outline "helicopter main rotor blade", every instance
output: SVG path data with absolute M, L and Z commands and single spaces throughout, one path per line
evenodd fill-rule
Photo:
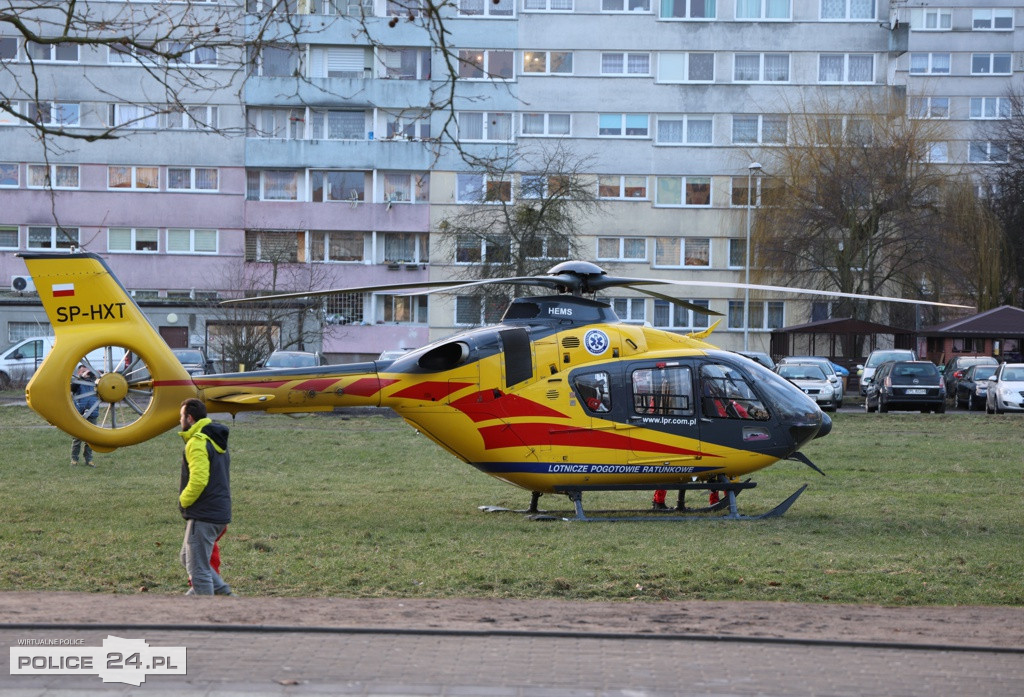
M 601 277 L 590 281 L 590 288 L 594 291 L 610 287 L 641 285 L 671 285 L 687 287 L 706 287 L 759 290 L 783 293 L 791 293 L 881 301 L 964 309 L 976 309 L 967 305 L 866 294 L 861 294 L 783 286 L 710 281 L 629 278 L 625 277 Z
M 247 304 L 284 300 L 321 297 L 349 293 L 359 293 L 404 290 L 419 291 L 410 293 L 411 296 L 435 292 L 453 291 L 463 288 L 491 284 L 543 285 L 554 288 L 574 283 L 574 277 L 546 276 L 525 276 L 475 281 L 434 281 L 412 282 L 329 289 L 331 290 L 291 292 L 231 299 L 221 301 L 220 305 Z
M 633 285 L 623 284 L 623 287 L 654 297 L 685 308 L 697 313 L 705 315 L 722 316 L 722 313 L 708 309 L 709 308 L 643 288 L 639 288 Z

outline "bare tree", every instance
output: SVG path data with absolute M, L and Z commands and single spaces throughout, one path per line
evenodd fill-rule
M 981 181 L 987 192 L 987 202 L 1001 227 L 1005 242 L 1005 284 L 1000 302 L 1017 305 L 1024 305 L 1024 93 L 1018 90 L 1011 90 L 1004 98 L 1005 111 L 1001 113 L 988 134 L 996 142 L 1003 146 L 1006 157 L 1005 163 L 995 163 L 986 168 L 994 170 L 992 174 Z
M 438 245 L 445 257 L 464 265 L 457 269 L 467 279 L 503 278 L 541 274 L 557 262 L 579 257 L 580 224 L 600 208 L 593 177 L 586 174 L 590 169 L 591 157 L 577 154 L 562 142 L 551 147 L 516 151 L 508 155 L 492 157 L 478 172 L 463 177 L 465 188 L 459 195 L 460 200 L 473 200 L 437 224 Z M 504 291 L 488 286 L 477 293 L 496 307 L 503 307 L 508 298 Z
M 944 185 L 950 172 L 928 162 L 933 147 L 947 139 L 944 129 L 933 121 L 907 118 L 903 99 L 866 97 L 856 104 L 838 108 L 823 100 L 790 114 L 787 143 L 759 152 L 766 175 L 761 182 L 760 201 L 754 217 L 754 256 L 758 267 L 781 282 L 849 293 L 872 294 L 896 293 L 918 298 L 928 291 L 926 280 L 937 263 L 936 247 L 941 243 Z M 838 300 L 832 314 L 870 320 L 884 320 L 870 301 Z

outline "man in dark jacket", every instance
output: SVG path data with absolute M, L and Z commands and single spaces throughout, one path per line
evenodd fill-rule
M 229 470 L 230 458 L 227 448 L 228 427 L 208 419 L 205 404 L 197 399 L 188 399 L 182 403 L 180 412 L 181 436 L 185 442 L 179 493 L 179 508 L 187 522 L 181 554 L 181 560 L 191 578 L 192 586 L 188 594 L 201 595 L 232 595 L 231 589 L 211 566 L 210 560 L 213 547 L 231 519 L 231 500 Z

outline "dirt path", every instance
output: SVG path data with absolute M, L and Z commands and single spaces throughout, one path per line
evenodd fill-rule
M 896 607 L 754 602 L 675 602 L 645 603 L 577 602 L 546 600 L 428 599 L 192 598 L 142 593 L 135 595 L 109 595 L 84 593 L 0 592 L 0 624 L 180 624 L 185 617 L 188 624 L 442 629 L 480 631 L 530 630 L 572 632 L 718 635 L 1009 647 L 1024 648 L 1024 608 L 979 606 L 965 607 Z M 204 603 L 202 613 L 196 613 L 196 603 Z

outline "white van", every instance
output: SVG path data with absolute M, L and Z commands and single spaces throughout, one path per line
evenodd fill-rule
M 24 386 L 29 380 L 54 346 L 55 336 L 33 337 L 20 340 L 0 351 L 0 390 L 10 389 L 14 386 Z M 104 348 L 98 348 L 88 353 L 87 360 L 98 370 L 103 370 L 106 352 Z M 112 346 L 111 357 L 114 365 L 123 358 L 126 352 L 123 347 Z
M 897 360 L 904 361 L 916 361 L 917 357 L 916 352 L 912 350 L 898 349 L 882 349 L 872 351 L 868 356 L 863 366 L 860 366 L 860 384 L 859 391 L 862 396 L 866 396 L 867 385 L 870 384 L 879 365 L 885 362 Z
M 34 373 L 53 346 L 56 337 L 47 337 L 34 337 L 21 340 L 3 349 L 0 353 L 0 389 L 9 389 L 14 385 L 24 385 Z

